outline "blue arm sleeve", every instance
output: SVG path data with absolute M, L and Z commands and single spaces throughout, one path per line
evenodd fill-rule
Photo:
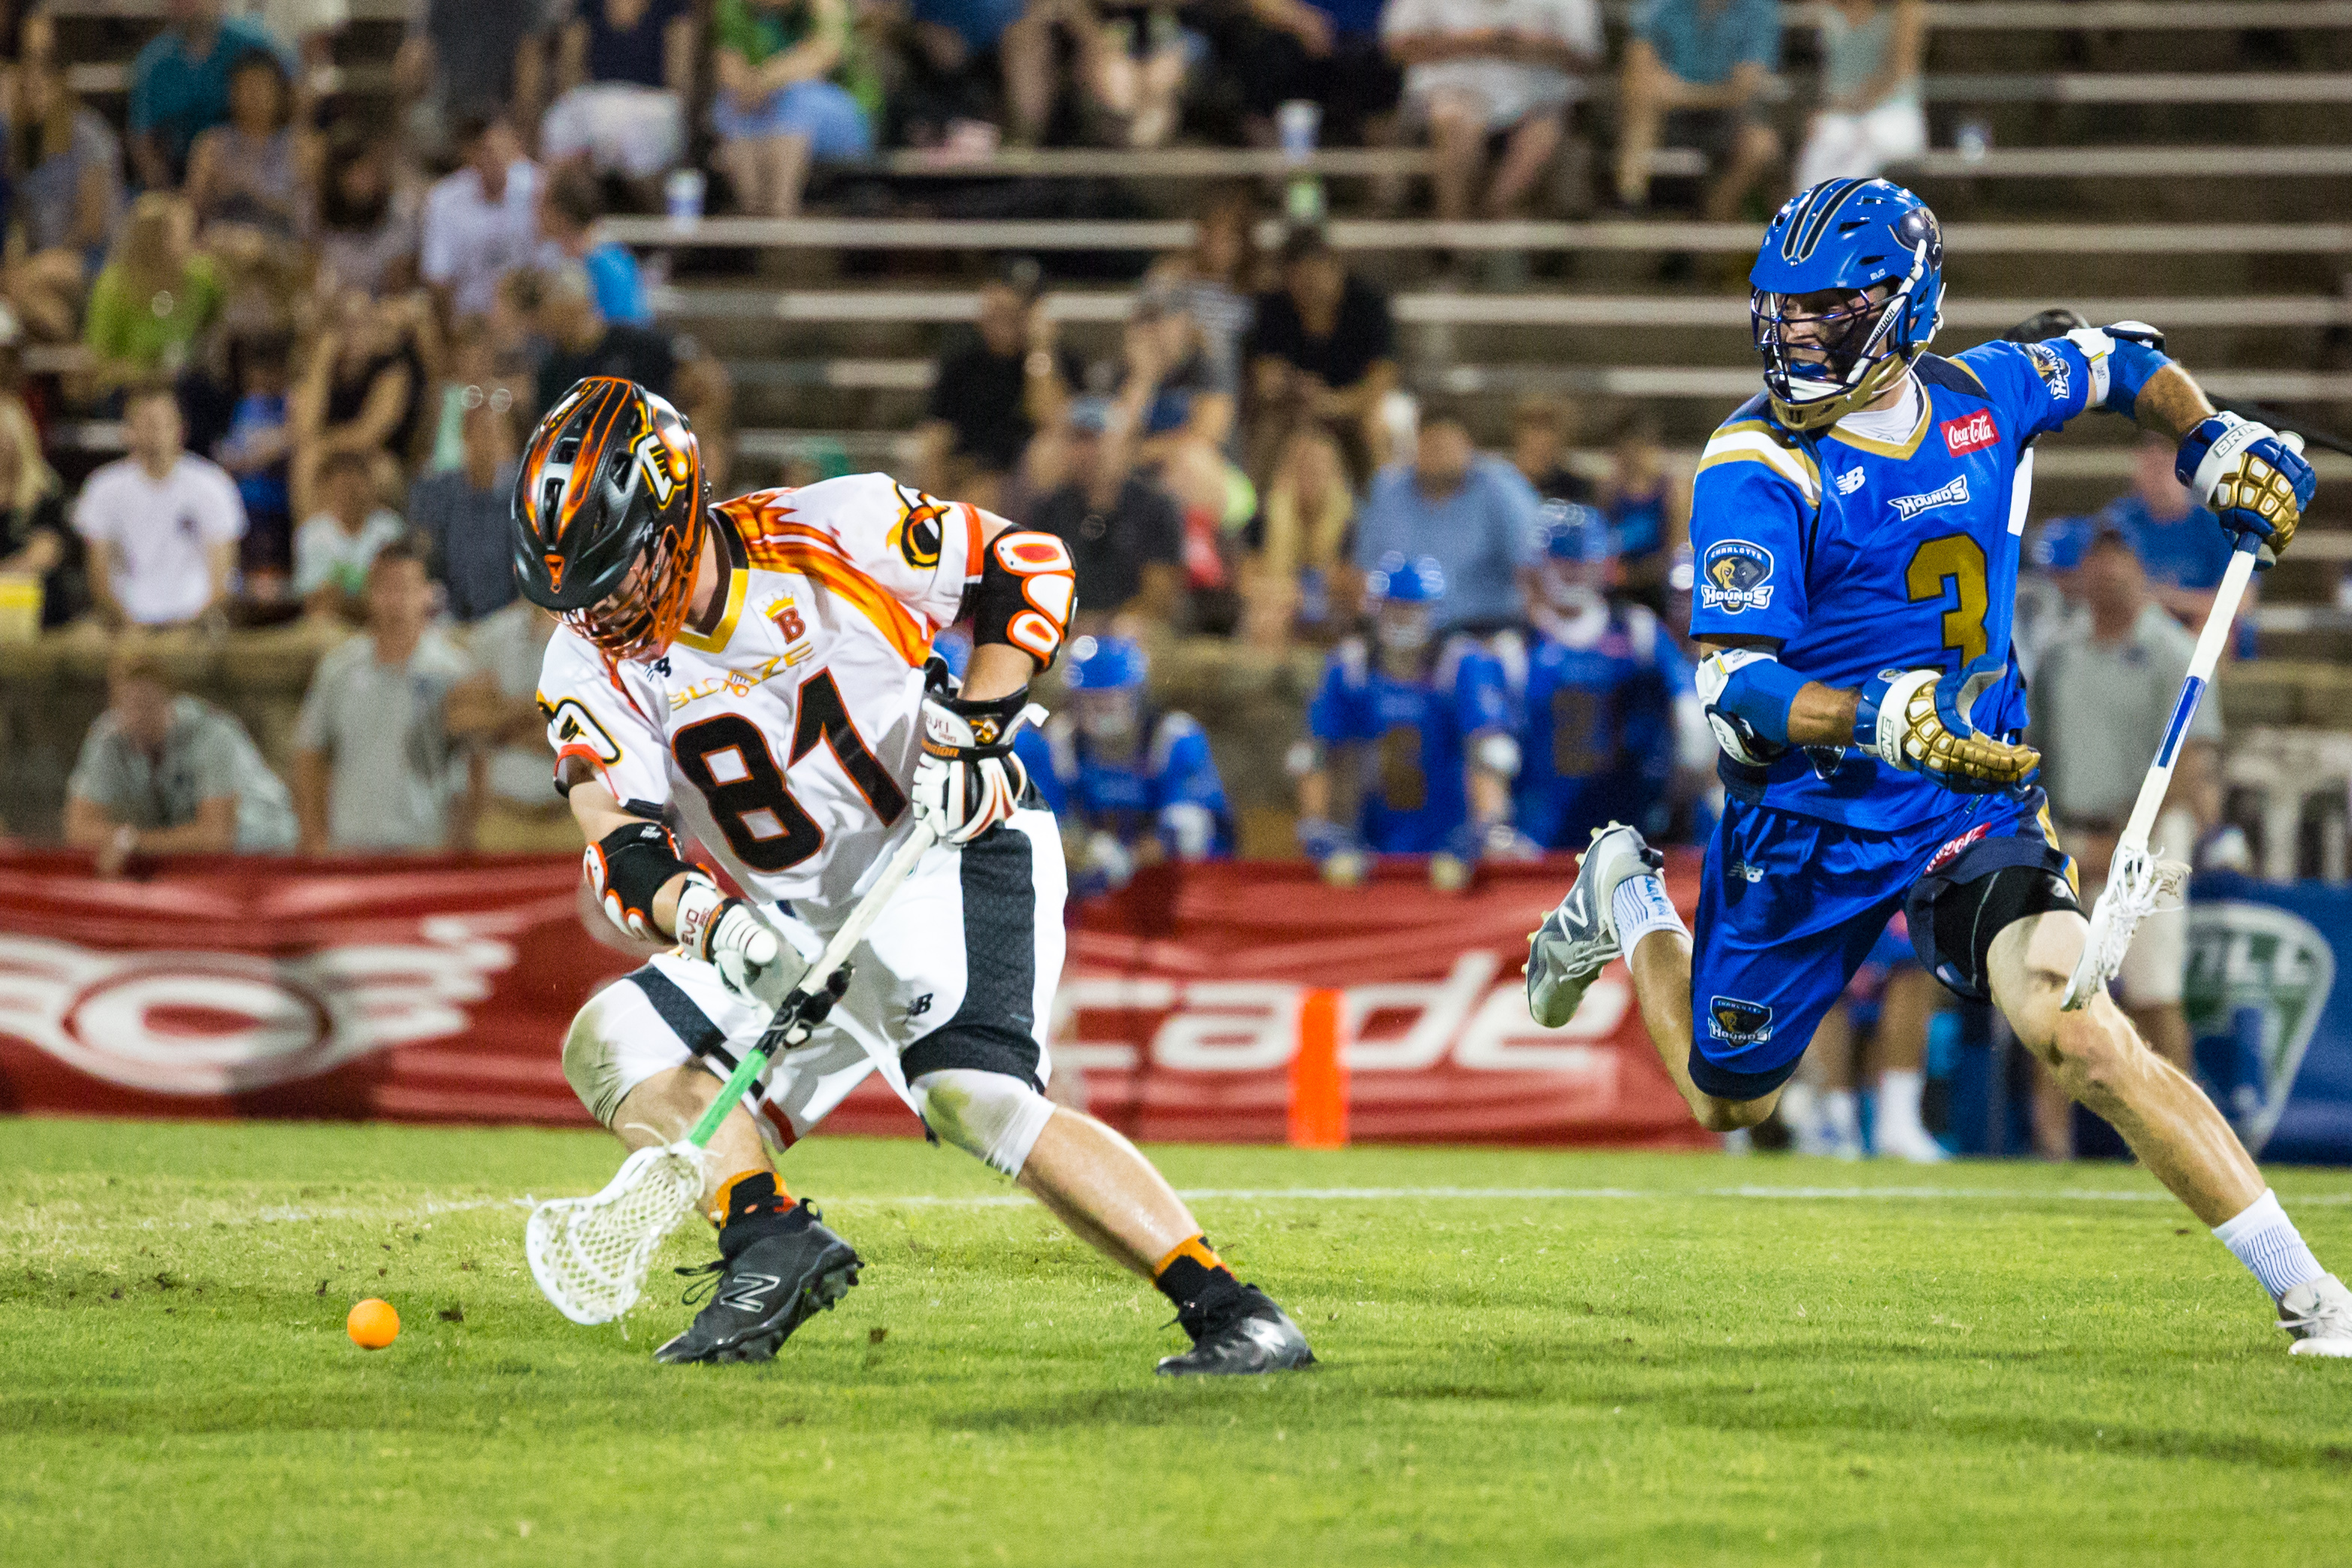
M 1160 808 L 1185 803 L 1201 806 L 1221 816 L 1226 811 L 1225 797 L 1206 734 L 1186 715 L 1171 715 L 1163 720 L 1155 746 L 1161 752 L 1155 791 Z
M 1350 689 L 1352 685 L 1344 653 L 1336 651 L 1329 658 L 1320 685 L 1307 713 L 1309 735 L 1327 745 L 1336 744 L 1356 737 L 1355 705 Z
M 1790 640 L 1803 628 L 1808 615 L 1801 539 L 1814 500 L 1800 488 L 1811 460 L 1780 449 L 1758 430 L 1739 430 L 1738 421 L 1710 440 L 1695 479 L 1690 528 L 1696 574 L 1691 629 L 1693 638 L 1743 635 Z
M 1013 750 L 1048 809 L 1058 817 L 1068 817 L 1075 809 L 1071 793 L 1058 774 L 1050 744 L 1046 737 L 1033 728 L 1024 727 L 1013 738 Z
M 1505 672 L 1499 661 L 1482 651 L 1465 654 L 1456 672 L 1454 686 L 1454 704 L 1461 732 L 1465 737 L 1493 730 L 1516 731 L 1516 712 Z

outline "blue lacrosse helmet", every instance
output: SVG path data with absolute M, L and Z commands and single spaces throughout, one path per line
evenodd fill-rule
M 2046 520 L 2030 538 L 2025 553 L 2029 564 L 2042 570 L 2071 571 L 2079 566 L 2095 533 L 2091 518 L 2081 517 L 2063 517 Z
M 1753 340 L 1765 360 L 1764 381 L 1776 419 L 1793 430 L 1819 429 L 1883 396 L 1929 343 L 1941 322 L 1943 241 L 1937 219 L 1917 195 L 1887 181 L 1850 179 L 1824 181 L 1791 198 L 1772 219 L 1750 274 Z M 1843 301 L 1823 310 L 1796 305 L 1797 297 L 1836 290 Z
M 1147 682 L 1149 667 L 1147 653 L 1137 641 L 1122 636 L 1081 636 L 1072 643 L 1065 667 L 1066 685 L 1072 691 L 1103 692 L 1140 690 Z
M 1604 514 L 1589 505 L 1556 500 L 1545 503 L 1538 528 L 1547 558 L 1556 561 L 1597 565 L 1613 559 L 1616 553 Z
M 1443 566 L 1434 557 L 1424 555 L 1408 559 L 1401 551 L 1386 551 L 1365 580 L 1368 598 L 1375 604 L 1388 603 L 1426 605 L 1440 601 L 1448 591 Z

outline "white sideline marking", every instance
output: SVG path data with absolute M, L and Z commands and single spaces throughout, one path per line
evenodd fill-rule
M 1247 1189 L 1180 1189 L 1178 1197 L 1189 1200 L 1281 1201 L 1388 1201 L 1426 1199 L 1615 1200 L 1658 1200 L 1696 1197 L 1733 1198 L 1980 1200 L 2122 1202 L 2176 1202 L 2168 1192 L 2081 1189 L 2047 1193 L 2021 1192 L 2009 1189 L 1933 1186 L 1872 1187 L 1747 1186 L 1690 1189 L 1642 1189 L 1613 1187 L 1478 1187 L 1458 1186 L 1323 1187 Z M 1020 1195 L 914 1196 L 888 1197 L 841 1195 L 824 1201 L 846 1205 L 930 1207 L 994 1207 L 1024 1205 L 1031 1200 Z M 2304 1195 L 2291 1200 L 2299 1205 L 2352 1205 L 2352 1193 Z

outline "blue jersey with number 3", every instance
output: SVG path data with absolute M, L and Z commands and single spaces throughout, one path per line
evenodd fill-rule
M 2023 444 L 2106 399 L 2107 358 L 2063 337 L 2035 344 L 1987 343 L 1949 359 L 1923 354 L 1913 368 L 1924 402 L 1914 427 L 1897 443 L 1868 439 L 1838 428 L 1801 434 L 1780 426 L 1761 396 L 1743 407 L 1707 442 L 1696 476 L 1691 527 L 1696 571 L 1691 634 L 1696 640 L 1748 636 L 1779 640 L 1779 660 L 1804 676 L 1840 689 L 1857 689 L 1880 671 L 1940 667 L 1981 684 L 1969 713 L 1977 728 L 2015 740 L 2024 727 L 2023 683 L 2010 652 L 2022 513 L 2011 519 L 2012 487 Z M 1762 780 L 1765 806 L 1878 832 L 1918 827 L 1955 810 L 1962 798 L 1846 747 L 1796 749 L 1772 765 Z
M 1431 853 L 1446 847 L 1448 836 L 1468 817 L 1465 770 L 1468 740 L 1476 734 L 1510 728 L 1512 711 L 1504 672 L 1493 655 L 1465 636 L 1449 643 L 1429 679 L 1400 681 L 1373 666 L 1360 639 L 1350 639 L 1333 652 L 1308 714 L 1309 731 L 1328 747 L 1352 742 L 1363 747 L 1360 831 L 1366 848 L 1380 853 Z

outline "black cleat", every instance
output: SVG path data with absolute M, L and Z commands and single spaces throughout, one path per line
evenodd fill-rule
M 771 1359 L 786 1338 L 818 1310 L 830 1310 L 856 1282 L 862 1260 L 846 1241 L 817 1221 L 817 1210 L 803 1202 L 808 1221 L 789 1229 L 772 1231 L 750 1242 L 734 1256 L 679 1274 L 710 1274 L 709 1299 L 687 1331 L 657 1348 L 654 1359 L 664 1364 L 757 1362 Z M 704 1287 L 690 1288 L 685 1299 L 691 1305 Z
M 1238 1300 L 1197 1325 L 1180 1315 L 1179 1321 L 1195 1339 L 1192 1351 L 1160 1360 L 1156 1369 L 1160 1375 L 1253 1375 L 1314 1365 L 1314 1356 L 1302 1332 L 1283 1310 L 1254 1285 L 1246 1285 Z

